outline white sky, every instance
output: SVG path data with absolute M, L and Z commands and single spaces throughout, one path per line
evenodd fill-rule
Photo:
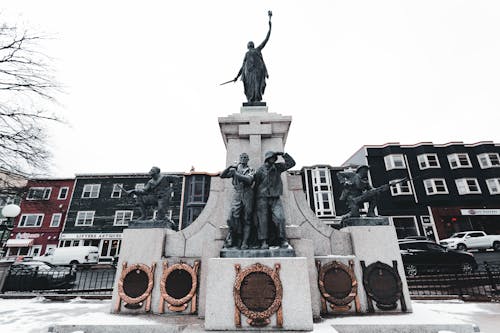
M 61 114 L 72 125 L 50 127 L 55 164 L 52 176 L 71 176 L 75 173 L 147 172 L 152 165 L 158 165 L 165 171 L 188 171 L 193 164 L 197 171 L 215 172 L 225 168 L 225 150 L 216 117 L 237 113 L 245 99 L 241 82 L 220 87 L 220 83 L 234 78 L 241 65 L 248 41 L 261 42 L 267 33 L 267 9 L 273 10 L 273 31 L 263 54 L 270 76 L 264 97 L 270 111 L 294 117 L 285 149 L 297 160 L 297 168 L 318 163 L 339 165 L 364 144 L 435 142 L 463 141 L 469 143 L 486 140 L 500 142 L 499 120 L 500 100 L 500 1 L 460 0 L 400 1 L 169 1 L 35 1 L 1 0 L 0 11 L 3 17 L 57 37 L 43 45 L 46 53 L 55 59 L 58 80 L 65 86 Z

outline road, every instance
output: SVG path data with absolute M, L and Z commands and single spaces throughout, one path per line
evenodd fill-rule
M 476 260 L 479 265 L 480 270 L 485 270 L 483 265 L 486 261 L 492 267 L 496 266 L 496 268 L 500 270 L 500 252 L 495 252 L 491 250 L 487 250 L 486 252 L 480 252 L 476 250 L 474 250 L 468 251 L 473 254 Z

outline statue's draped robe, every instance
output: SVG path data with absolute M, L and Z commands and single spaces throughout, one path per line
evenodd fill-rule
M 245 93 L 248 102 L 257 102 L 262 100 L 266 85 L 266 79 L 268 76 L 267 70 L 259 47 L 257 48 L 253 48 L 248 50 L 245 56 L 243 64 L 242 78 Z

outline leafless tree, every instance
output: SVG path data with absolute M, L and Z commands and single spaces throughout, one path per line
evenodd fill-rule
M 25 29 L 5 24 L 0 27 L 0 169 L 20 175 L 28 176 L 45 171 L 50 154 L 46 144 L 45 124 L 49 121 L 59 121 L 57 116 L 49 111 L 56 101 L 55 97 L 59 91 L 59 86 L 55 80 L 51 66 L 51 59 L 41 52 L 40 41 L 47 39 L 43 35 L 31 33 Z

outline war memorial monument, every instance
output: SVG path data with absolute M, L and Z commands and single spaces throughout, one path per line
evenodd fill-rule
M 295 165 L 293 147 L 285 148 L 292 117 L 269 111 L 263 99 L 268 75 L 262 52 L 270 38 L 272 25 L 269 11 L 269 30 L 263 42 L 257 46 L 250 42 L 241 68 L 234 79 L 224 83 L 232 83 L 242 78 L 246 100 L 237 112 L 218 118 L 220 132 L 227 151 L 225 165 L 218 177 L 213 177 L 208 202 L 201 214 L 193 223 L 183 230 L 175 231 L 170 228 L 171 223 L 161 213 L 154 221 L 146 216 L 125 228 L 110 312 L 124 314 L 155 314 L 167 317 L 190 316 L 203 319 L 201 328 L 192 330 L 221 331 L 266 330 L 271 331 L 312 331 L 314 320 L 323 316 L 359 316 L 359 324 L 333 328 L 339 332 L 385 332 L 361 324 L 368 314 L 412 312 L 412 307 L 395 231 L 388 218 L 375 215 L 377 193 L 390 187 L 371 189 L 367 176 L 368 166 L 359 166 L 357 170 L 340 173 L 349 213 L 343 219 L 344 228 L 337 230 L 322 223 L 307 205 L 300 175 L 286 172 Z M 161 199 L 168 191 L 168 179 L 161 180 L 153 167 L 151 184 L 144 193 L 137 193 L 140 202 L 169 204 Z M 386 325 L 389 332 L 437 332 L 441 329 L 472 333 L 472 326 L 448 325 L 411 328 L 407 326 L 398 328 Z M 360 216 L 359 207 L 366 202 L 370 207 L 367 216 Z M 151 327 L 146 332 L 157 332 Z M 168 331 L 158 327 L 158 332 Z

